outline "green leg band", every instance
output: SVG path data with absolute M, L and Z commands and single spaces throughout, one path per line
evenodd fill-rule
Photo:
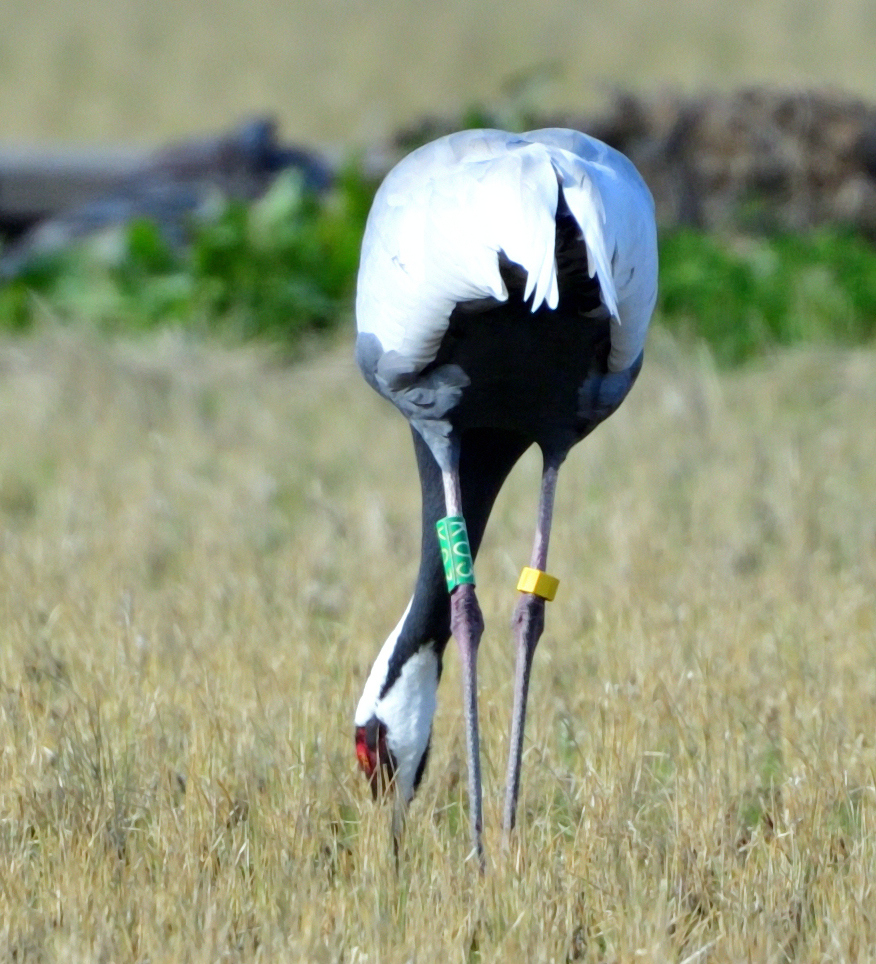
M 449 593 L 460 584 L 475 584 L 472 555 L 469 544 L 464 518 L 460 516 L 449 516 L 436 521 L 436 527 Z

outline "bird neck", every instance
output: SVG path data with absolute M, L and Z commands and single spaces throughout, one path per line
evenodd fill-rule
M 415 430 L 413 434 L 422 492 L 422 542 L 420 566 L 413 595 L 403 615 L 385 642 L 372 667 L 356 712 L 356 725 L 362 725 L 378 712 L 395 737 L 397 754 L 413 747 L 413 756 L 422 752 L 428 740 L 444 650 L 450 635 L 450 604 L 434 522 L 446 514 L 441 470 L 425 441 Z M 477 554 L 494 501 L 508 473 L 530 443 L 525 437 L 504 431 L 478 429 L 465 432 L 461 440 L 459 467 L 463 509 L 473 556 Z M 417 775 L 405 771 L 412 788 Z
M 360 714 L 384 698 L 401 678 L 406 665 L 426 648 L 434 654 L 440 678 L 443 654 L 450 636 L 450 605 L 435 523 L 446 514 L 441 470 L 427 444 L 417 431 L 412 431 L 422 491 L 422 531 L 420 564 L 413 595 L 404 614 L 385 642 L 374 664 L 360 704 Z M 497 494 L 511 469 L 530 443 L 525 437 L 505 431 L 478 429 L 465 432 L 461 440 L 459 468 L 463 508 L 472 554 L 476 556 Z
M 396 645 L 402 660 L 425 645 L 433 646 L 440 660 L 450 635 L 450 613 L 449 598 L 435 524 L 446 512 L 442 473 L 428 445 L 417 431 L 412 431 L 422 493 L 421 559 L 413 596 L 406 615 L 400 627 Z M 459 469 L 463 511 L 472 555 L 476 557 L 497 495 L 511 469 L 529 445 L 529 440 L 514 433 L 490 429 L 475 429 L 464 432 L 460 441 Z

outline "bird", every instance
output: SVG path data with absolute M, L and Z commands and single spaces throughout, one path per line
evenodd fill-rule
M 542 452 L 542 474 L 530 564 L 523 570 L 512 621 L 517 656 L 503 815 L 503 835 L 507 843 L 516 823 L 527 699 L 533 658 L 558 581 L 545 572 L 558 472 L 570 449 L 617 409 L 638 377 L 657 293 L 657 233 L 653 198 L 639 172 L 625 155 L 585 132 L 556 128 L 521 133 L 466 129 L 414 149 L 389 172 L 376 193 L 365 227 L 356 288 L 356 361 L 366 381 L 410 422 L 422 496 L 422 525 L 419 569 L 410 601 L 374 660 L 354 716 L 356 755 L 376 799 L 395 788 L 393 831 L 397 847 L 406 809 L 424 778 L 444 655 L 451 634 L 461 658 L 472 852 L 484 868 L 482 789 L 477 694 L 477 654 L 484 627 L 472 569 L 496 497 L 516 461 L 534 444 Z

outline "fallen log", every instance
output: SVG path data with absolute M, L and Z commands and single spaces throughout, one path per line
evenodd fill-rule
M 14 277 L 36 255 L 56 250 L 87 234 L 140 217 L 151 218 L 171 243 L 183 240 L 188 219 L 217 192 L 225 197 L 252 201 L 265 192 L 280 171 L 292 168 L 299 170 L 305 187 L 318 191 L 327 188 L 333 177 L 328 163 L 314 151 L 278 143 L 274 121 L 260 118 L 246 122 L 227 134 L 184 141 L 156 151 L 125 149 L 66 151 L 0 149 L 0 234 L 13 239 L 0 256 L 0 280 Z

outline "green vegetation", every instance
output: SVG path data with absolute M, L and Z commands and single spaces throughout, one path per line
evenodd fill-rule
M 662 323 L 679 334 L 705 340 L 721 364 L 737 364 L 775 346 L 806 342 L 850 345 L 870 342 L 876 335 L 876 247 L 860 236 L 830 228 L 806 235 L 784 235 L 727 239 L 691 231 L 671 233 L 662 238 L 659 307 Z
M 101 330 L 130 332 L 164 326 L 219 332 L 236 341 L 262 336 L 293 348 L 306 333 L 323 331 L 349 321 L 361 238 L 374 187 L 351 168 L 324 199 L 308 193 L 293 176 L 280 178 L 269 193 L 253 206 L 228 202 L 191 226 L 192 244 L 186 249 L 171 249 L 155 226 L 142 220 L 91 243 L 34 262 L 25 275 L 0 290 L 0 328 L 21 330 L 30 326 L 41 308 L 57 318 L 89 323 Z M 876 336 L 876 248 L 866 239 L 836 228 L 803 235 L 721 237 L 693 231 L 666 232 L 661 240 L 661 277 L 658 316 L 663 325 L 686 341 L 705 341 L 720 364 L 737 365 L 780 345 L 800 343 L 863 344 Z
M 334 326 L 351 301 L 364 224 L 374 191 L 358 174 L 344 173 L 325 200 L 304 189 L 295 175 L 280 177 L 261 200 L 250 206 L 238 201 L 220 203 L 214 211 L 190 224 L 191 245 L 173 249 L 153 223 L 143 220 L 110 231 L 89 242 L 34 259 L 21 276 L 0 289 L 0 328 L 26 330 L 43 309 L 56 318 L 89 324 L 103 331 L 138 331 L 162 326 L 217 331 L 238 340 L 261 336 L 294 345 L 304 334 Z

